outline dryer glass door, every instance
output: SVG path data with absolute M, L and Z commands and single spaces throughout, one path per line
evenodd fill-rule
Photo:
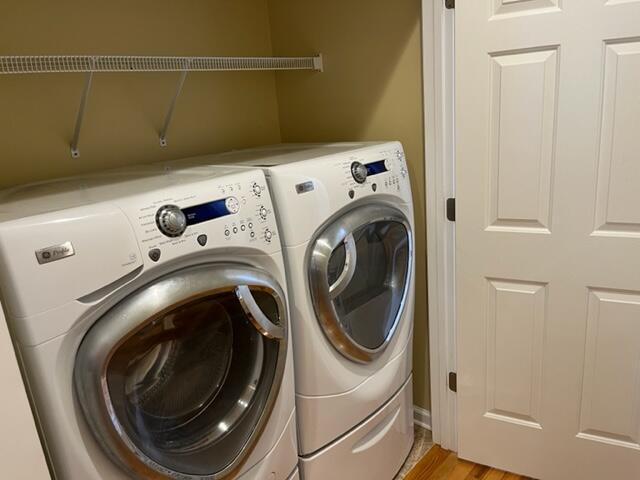
M 384 205 L 369 205 L 352 210 L 332 223 L 317 238 L 311 251 L 309 275 L 310 289 L 316 313 L 326 335 L 332 343 L 342 354 L 355 361 L 364 362 L 372 361 L 382 352 L 393 336 L 403 311 L 409 284 L 411 264 L 412 244 L 410 228 L 405 216 L 397 209 Z
M 284 354 L 286 350 L 286 320 L 282 294 L 274 283 L 261 272 L 229 267 L 199 267 L 179 272 L 143 288 L 117 306 L 97 323 L 87 335 L 79 351 L 76 372 L 78 392 L 88 420 L 93 426 L 98 438 L 125 467 L 144 477 L 152 470 L 173 478 L 221 478 L 239 466 L 257 439 L 279 389 L 284 367 Z M 108 441 L 115 435 L 117 442 Z

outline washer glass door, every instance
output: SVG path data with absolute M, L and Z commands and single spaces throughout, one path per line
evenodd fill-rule
M 333 222 L 318 236 L 311 250 L 309 274 L 310 289 L 316 314 L 327 337 L 338 351 L 352 360 L 365 363 L 371 361 L 381 354 L 393 336 L 403 311 L 409 284 L 412 249 L 412 241 L 409 223 L 399 210 L 385 205 L 367 205 L 350 211 Z
M 84 339 L 78 354 L 75 374 L 77 390 L 88 421 L 93 426 L 97 438 L 124 467 L 146 478 L 152 470 L 170 478 L 222 478 L 239 466 L 257 439 L 279 389 L 284 367 L 284 353 L 286 349 L 286 320 L 282 294 L 276 284 L 263 273 L 252 269 L 216 265 L 186 269 L 152 283 L 122 302 L 96 323 Z

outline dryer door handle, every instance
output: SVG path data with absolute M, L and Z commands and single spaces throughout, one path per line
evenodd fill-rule
M 235 288 L 235 293 L 246 315 L 257 330 L 264 336 L 271 339 L 282 340 L 285 335 L 285 331 L 283 327 L 275 324 L 265 315 L 256 302 L 250 289 L 247 285 L 240 285 Z
M 344 291 L 351 281 L 355 272 L 357 260 L 357 250 L 354 237 L 352 233 L 349 233 L 343 241 L 345 249 L 345 259 L 343 269 L 337 280 L 329 287 L 329 293 L 332 300 L 339 296 Z

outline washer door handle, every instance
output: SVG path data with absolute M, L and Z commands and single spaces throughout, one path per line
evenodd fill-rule
M 251 292 L 250 288 L 246 285 L 238 285 L 235 289 L 235 293 L 244 311 L 255 328 L 265 337 L 272 339 L 280 340 L 284 338 L 285 331 L 282 327 L 273 323 L 261 310 Z

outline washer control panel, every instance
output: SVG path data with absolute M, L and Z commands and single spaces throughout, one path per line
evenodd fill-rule
M 140 195 L 120 206 L 132 221 L 146 258 L 154 263 L 187 254 L 189 250 L 197 251 L 206 248 L 237 247 L 244 246 L 258 248 L 270 253 L 281 249 L 273 205 L 262 170 L 249 170 L 215 177 L 215 170 L 191 172 L 187 169 L 168 174 L 168 178 L 177 178 L 180 183 L 155 192 Z

